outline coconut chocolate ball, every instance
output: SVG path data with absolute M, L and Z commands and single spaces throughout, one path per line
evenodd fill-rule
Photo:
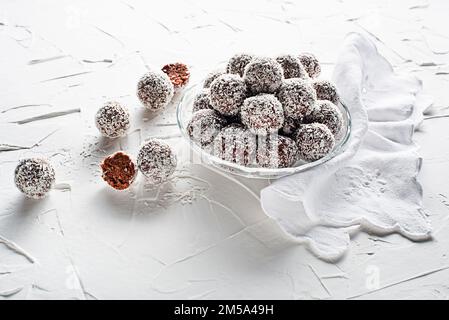
M 194 112 L 205 109 L 213 109 L 211 104 L 210 101 L 210 94 L 208 89 L 203 89 L 202 91 L 197 94 L 194 98 L 193 105 L 193 112 Z
M 285 79 L 294 78 L 300 78 L 305 79 L 309 78 L 307 71 L 305 69 L 298 58 L 292 55 L 281 55 L 276 58 L 276 60 L 281 66 L 283 70 L 284 77 Z
M 201 146 L 204 147 L 208 146 L 214 139 L 215 137 L 227 123 L 226 119 L 214 110 L 208 109 L 204 109 L 196 112 L 193 115 L 187 126 L 187 132 L 190 138 Z
M 213 108 L 217 111 L 223 115 L 228 116 L 233 116 L 238 114 L 245 98 L 247 94 L 247 89 L 245 84 L 239 76 L 235 75 L 228 74 L 224 74 L 215 79 L 212 83 L 210 87 L 210 101 Z
M 19 163 L 15 169 L 15 175 L 14 180 L 17 188 L 29 198 L 38 199 L 44 198 L 51 189 L 55 181 L 55 170 L 48 160 L 40 158 L 27 158 L 19 161 Z
M 215 137 L 213 145 L 214 145 L 213 154 L 218 157 L 224 160 L 239 164 L 240 165 L 246 166 L 253 163 L 255 158 L 256 144 L 256 136 L 254 135 L 240 124 L 231 124 L 221 130 L 219 134 Z
M 226 74 L 227 73 L 221 70 L 216 70 L 211 72 L 206 76 L 206 77 L 203 84 L 203 88 L 209 88 L 211 84 L 215 79 L 224 74 Z
M 102 176 L 103 180 L 109 184 L 113 188 L 117 190 L 122 190 L 126 189 L 131 185 L 135 178 L 137 172 L 136 167 L 131 157 L 122 151 L 119 151 L 105 158 L 100 165 L 102 172 Z
M 323 157 L 329 153 L 333 148 L 335 144 L 335 139 L 328 127 L 323 124 L 319 123 L 313 123 L 309 124 L 302 124 L 298 129 L 295 134 L 295 138 L 297 145 L 298 149 L 298 153 L 301 159 L 308 161 L 314 161 L 319 159 Z
M 334 136 L 338 136 L 341 131 L 343 124 L 343 117 L 341 112 L 336 105 L 329 101 L 325 100 L 318 100 L 315 105 L 311 113 L 307 118 L 307 122 L 313 123 L 313 122 L 325 124 L 330 130 Z
M 159 184 L 167 180 L 172 175 L 176 168 L 177 162 L 176 156 L 168 144 L 158 139 L 151 139 L 144 143 L 137 156 L 137 166 L 140 171 L 151 184 Z
M 185 64 L 181 63 L 171 63 L 173 64 L 168 64 L 163 67 L 162 70 L 169 78 L 175 88 L 179 88 L 183 87 L 188 83 L 190 76 L 190 72 L 188 68 Z
M 276 134 L 272 134 L 265 137 L 259 137 L 258 143 L 256 160 L 258 165 L 262 167 L 273 168 L 282 168 L 291 167 L 295 164 L 298 159 L 298 149 L 296 144 L 294 140 L 290 138 Z
M 226 69 L 227 73 L 234 74 L 238 75 L 242 77 L 244 72 L 244 70 L 247 64 L 251 62 L 254 57 L 254 55 L 243 53 L 238 53 L 231 57 L 227 64 L 227 65 Z
M 97 112 L 95 118 L 95 122 L 96 126 L 102 135 L 111 138 L 115 138 L 120 137 L 125 135 L 130 126 L 130 115 L 126 107 L 117 102 L 112 101 L 104 104 Z
M 326 100 L 330 101 L 335 104 L 339 104 L 339 97 L 338 92 L 336 87 L 331 81 L 327 80 L 317 80 L 319 79 L 312 81 L 313 85 L 313 86 L 316 91 L 317 99 L 320 100 Z
M 291 137 L 295 132 L 299 126 L 300 124 L 301 123 L 297 120 L 293 119 L 290 117 L 284 116 L 284 123 L 281 129 L 281 134 L 285 136 Z
M 284 79 L 284 74 L 283 70 L 281 66 L 274 58 L 255 58 L 246 66 L 244 71 L 243 78 L 248 88 L 253 94 L 264 93 L 273 93 L 277 91 L 281 85 Z
M 299 55 L 299 59 L 301 63 L 304 67 L 308 74 L 310 78 L 315 78 L 319 76 L 321 72 L 321 67 L 318 60 L 313 54 L 309 53 L 303 53 Z
M 164 72 L 160 72 L 148 71 L 139 81 L 137 87 L 137 95 L 144 107 L 152 111 L 157 111 L 161 110 L 166 107 L 171 100 L 174 94 L 174 87 L 168 76 Z
M 305 80 L 297 78 L 293 78 L 291 79 L 286 79 L 280 88 L 278 92 L 277 96 L 282 105 L 283 105 L 286 116 L 296 120 L 302 120 L 305 116 L 309 115 L 316 101 L 316 94 L 312 84 Z
M 261 94 L 256 96 L 250 97 L 245 100 L 241 109 L 241 121 L 249 130 L 255 134 L 266 135 L 267 133 L 276 132 L 281 128 L 284 122 L 284 111 L 282 106 L 278 99 L 273 94 Z

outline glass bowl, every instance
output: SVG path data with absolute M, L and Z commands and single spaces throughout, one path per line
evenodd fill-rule
M 244 166 L 224 160 L 209 153 L 191 140 L 187 131 L 187 126 L 193 114 L 193 103 L 195 95 L 202 90 L 202 84 L 197 84 L 186 89 L 184 94 L 179 104 L 178 104 L 176 113 L 178 126 L 181 131 L 182 135 L 187 141 L 194 152 L 200 156 L 201 163 L 212 166 L 226 172 L 250 178 L 263 179 L 276 179 L 285 176 L 304 171 L 322 164 L 328 161 L 345 150 L 345 146 L 349 138 L 351 130 L 351 117 L 348 109 L 345 104 L 340 102 L 338 106 L 343 116 L 343 127 L 340 133 L 336 138 L 336 142 L 332 151 L 322 158 L 312 162 L 308 162 L 301 160 L 297 161 L 294 166 L 286 168 L 267 168 L 251 166 Z

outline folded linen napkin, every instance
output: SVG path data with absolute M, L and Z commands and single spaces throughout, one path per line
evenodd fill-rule
M 412 140 L 414 131 L 423 119 L 423 111 L 433 103 L 430 97 L 422 94 L 422 83 L 413 76 L 402 76 L 395 74 L 390 63 L 379 54 L 373 42 L 362 34 L 352 33 L 347 36 L 334 70 L 333 79 L 339 89 L 341 97 L 350 110 L 352 121 L 352 132 L 345 151 L 326 163 L 307 171 L 279 179 L 261 191 L 261 203 L 266 214 L 275 220 L 285 232 L 307 246 L 312 253 L 324 260 L 334 261 L 342 256 L 349 246 L 351 233 L 364 230 L 380 235 L 397 232 L 412 240 L 424 240 L 430 237 L 430 224 L 422 209 L 422 190 L 417 178 L 421 165 L 421 160 L 416 151 L 417 147 Z

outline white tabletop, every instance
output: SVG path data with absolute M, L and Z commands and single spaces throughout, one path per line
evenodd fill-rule
M 189 161 L 192 157 L 175 124 L 175 102 L 156 118 L 143 110 L 135 94 L 136 81 L 149 67 L 160 69 L 165 63 L 184 62 L 190 66 L 192 84 L 201 80 L 206 73 L 240 50 L 263 54 L 314 52 L 323 63 L 324 76 L 329 76 L 344 36 L 352 30 L 370 33 L 380 49 L 399 72 L 411 72 L 423 80 L 425 91 L 435 97 L 432 115 L 449 115 L 449 29 L 447 1 L 311 1 L 301 4 L 291 1 L 129 1 L 70 1 L 1 1 L 0 13 L 0 298 L 57 299 L 161 299 L 184 298 L 188 299 L 251 298 L 275 299 L 394 298 L 449 298 L 449 134 L 447 117 L 427 119 L 415 136 L 424 160 L 420 177 L 424 193 L 424 207 L 433 224 L 434 241 L 414 243 L 397 235 L 378 237 L 362 233 L 353 238 L 349 253 L 335 265 L 321 261 L 282 234 L 277 225 L 265 216 L 258 201 L 259 192 L 269 181 L 236 178 Z M 172 180 L 159 187 L 145 186 L 141 176 L 129 191 L 115 192 L 101 180 L 98 164 L 103 157 L 120 149 L 135 155 L 141 142 L 150 137 L 161 137 L 178 152 L 179 166 Z M 36 155 L 49 157 L 56 169 L 58 188 L 42 201 L 26 200 L 14 186 L 13 171 L 19 158 Z M 106 100 L 117 100 L 127 105 L 132 113 L 132 127 L 127 137 L 112 141 L 101 139 L 92 121 L 96 110 Z

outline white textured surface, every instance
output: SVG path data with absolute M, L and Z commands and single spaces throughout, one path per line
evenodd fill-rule
M 235 52 L 248 49 L 260 54 L 312 51 L 324 62 L 324 73 L 329 76 L 341 42 L 348 31 L 365 31 L 374 36 L 381 51 L 398 70 L 416 73 L 424 82 L 424 89 L 435 97 L 434 115 L 448 115 L 449 47 L 449 23 L 446 18 L 449 4 L 444 1 L 342 1 L 310 2 L 307 7 L 284 1 L 199 1 L 159 2 L 91 1 L 3 1 L 0 5 L 0 45 L 3 50 L 0 60 L 0 288 L 0 298 L 270 298 L 449 298 L 449 219 L 449 135 L 446 117 L 427 119 L 416 136 L 424 161 L 420 177 L 424 190 L 424 206 L 434 225 L 434 241 L 411 243 L 397 235 L 380 238 L 362 234 L 354 237 L 349 254 L 334 265 L 317 260 L 301 246 L 294 245 L 262 212 L 258 200 L 259 191 L 267 183 L 231 178 L 197 165 L 180 164 L 174 179 L 157 191 L 143 185 L 140 178 L 129 193 L 112 192 L 99 177 L 98 164 L 102 157 L 119 149 L 135 153 L 141 141 L 151 136 L 162 137 L 178 150 L 180 159 L 189 159 L 189 153 L 174 124 L 174 104 L 153 120 L 138 103 L 135 91 L 136 81 L 145 71 L 146 65 L 158 67 L 179 60 L 190 64 L 193 82 L 202 78 L 206 72 Z M 56 168 L 59 185 L 47 199 L 38 202 L 25 199 L 13 186 L 12 173 L 19 157 L 42 154 L 50 157 Z M 94 111 L 105 101 L 116 99 L 128 105 L 133 115 L 133 124 L 129 136 L 112 143 L 100 138 L 93 124 Z

